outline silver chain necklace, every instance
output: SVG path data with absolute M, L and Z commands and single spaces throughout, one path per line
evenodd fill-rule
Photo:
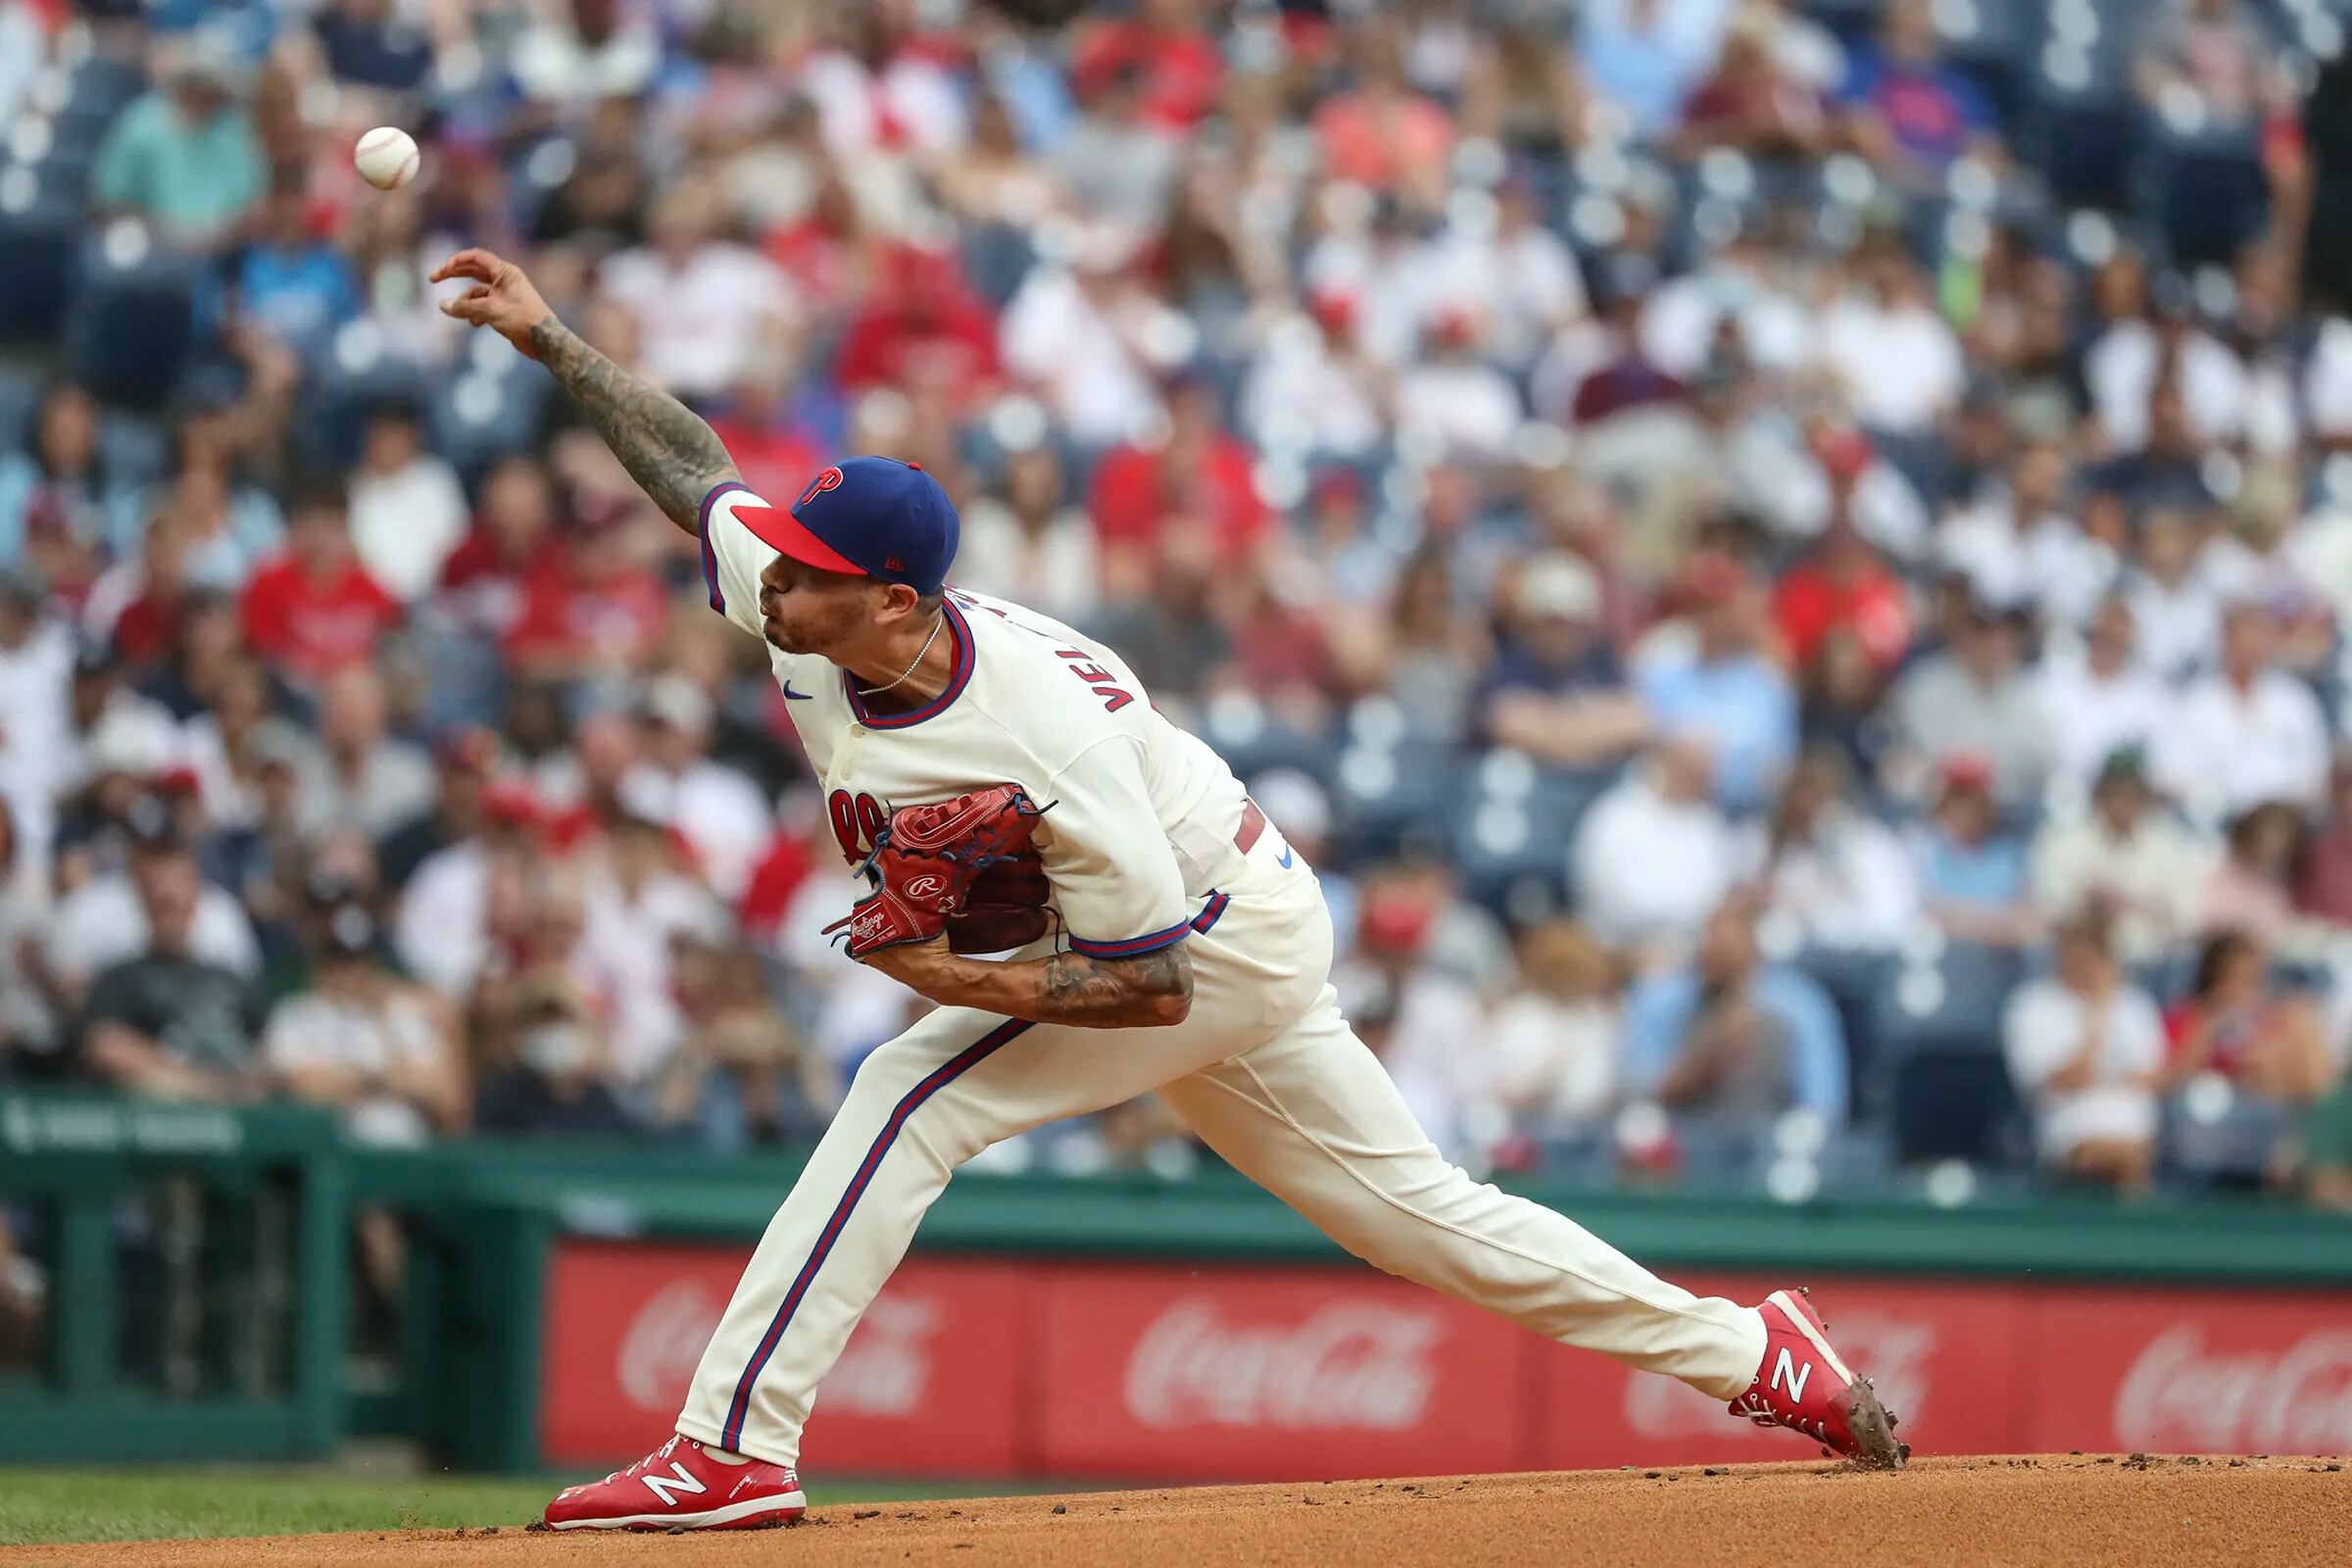
M 945 623 L 944 608 L 936 617 L 930 632 L 914 659 L 899 676 L 889 683 L 871 688 L 858 689 L 858 695 L 867 697 L 883 694 L 903 684 L 919 667 Z

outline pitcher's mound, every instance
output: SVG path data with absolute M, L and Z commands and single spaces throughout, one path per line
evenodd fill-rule
M 527 1533 L 514 1523 L 492 1529 L 32 1548 L 0 1561 L 105 1564 L 109 1568 L 328 1565 L 332 1568 L 470 1568 L 479 1565 L 821 1565 L 830 1568 L 915 1564 L 1116 1564 L 1123 1568 L 1252 1568 L 1266 1564 L 1403 1568 L 1585 1563 L 1675 1568 L 1770 1563 L 1795 1568 L 1948 1568 L 2047 1564 L 2078 1568 L 2257 1564 L 2264 1568 L 2343 1568 L 2352 1562 L 2352 1470 L 2334 1459 L 2062 1456 L 1917 1460 L 1904 1474 L 1862 1474 L 1829 1462 L 1195 1489 L 825 1507 L 789 1529 L 689 1536 Z

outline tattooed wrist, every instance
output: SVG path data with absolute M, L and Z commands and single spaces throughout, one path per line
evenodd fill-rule
M 1181 1021 L 1189 1010 L 1192 989 L 1190 958 L 1180 944 L 1133 958 L 1100 959 L 1073 953 L 1054 954 L 1039 961 L 1038 1004 L 1032 1015 L 1040 1021 L 1110 1027 L 1162 1025 Z
M 530 350 L 579 409 L 639 486 L 673 522 L 691 534 L 699 531 L 701 502 L 719 484 L 739 477 L 726 450 L 710 426 L 674 397 L 623 368 L 566 327 L 551 314 L 529 328 Z

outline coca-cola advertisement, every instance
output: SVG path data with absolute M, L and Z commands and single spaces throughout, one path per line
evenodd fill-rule
M 907 1473 L 982 1478 L 1016 1473 L 1015 1423 L 1020 1363 L 1023 1285 L 1014 1264 L 914 1258 L 901 1269 L 865 1315 L 820 1392 L 808 1436 L 837 1473 Z M 591 1465 L 634 1453 L 673 1423 L 705 1346 L 728 1299 L 748 1254 L 725 1248 L 568 1240 L 559 1245 L 550 1273 L 541 1421 L 543 1458 L 550 1463 Z
M 1525 1447 L 1519 1332 L 1491 1315 L 1385 1276 L 1342 1270 L 1057 1267 L 1042 1273 L 1035 1302 L 1050 1353 L 1040 1371 L 1043 1423 L 1037 1455 L 1048 1473 L 1072 1476 L 1311 1479 L 1512 1468 Z
M 2352 1453 L 2352 1312 L 2340 1296 L 2206 1292 L 2125 1293 L 2110 1289 L 2049 1293 L 2035 1302 L 2042 1328 L 2029 1376 L 2034 1391 L 2021 1446 L 2221 1452 Z
M 1722 1401 L 1593 1353 L 1549 1343 L 1494 1315 L 1368 1269 L 952 1259 L 910 1258 L 870 1309 L 818 1394 L 807 1452 L 831 1475 L 1162 1480 L 1305 1479 L 1800 1458 L 1801 1443 L 1728 1415 Z M 2066 1450 L 2352 1453 L 2352 1312 L 2321 1293 L 2023 1286 L 2012 1282 L 1815 1278 L 1815 1297 L 1844 1356 L 1872 1378 L 1923 1453 Z M 556 1250 L 547 1306 L 541 1428 L 545 1462 L 585 1467 L 635 1454 L 669 1426 L 744 1258 L 729 1248 L 565 1240 Z M 1691 1289 L 1752 1302 L 1780 1281 L 1699 1275 Z

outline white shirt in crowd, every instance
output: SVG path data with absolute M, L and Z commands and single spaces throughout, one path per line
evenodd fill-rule
M 1719 321 L 1733 317 L 1750 363 L 1769 373 L 1799 369 L 1815 353 L 1814 318 L 1804 306 L 1767 279 L 1741 266 L 1718 260 L 1701 269 L 1667 280 L 1650 295 L 1639 327 L 1642 348 L 1651 362 L 1671 374 L 1687 379 L 1699 369 L 1714 352 Z
M 2161 1066 L 2166 1049 L 2163 1022 L 2154 1003 L 2137 988 L 2122 984 L 2104 1004 L 2101 1044 L 2091 1084 L 2070 1092 L 2045 1091 L 2042 1084 L 2074 1059 L 2095 1018 L 2085 1001 L 2054 979 L 2044 977 L 2028 982 L 2013 994 L 2005 1011 L 2002 1039 L 2011 1076 L 2033 1104 L 2036 1144 L 2045 1159 L 2062 1160 L 2079 1145 L 2091 1140 L 2146 1140 L 2157 1130 L 2158 1102 L 2154 1090 L 2128 1081 Z
M 2148 403 L 2166 357 L 2157 331 L 2145 321 L 2134 319 L 2112 324 L 2084 355 L 2083 373 L 2095 415 L 2118 452 L 2135 452 L 2145 447 L 2149 439 Z M 2244 429 L 2249 389 L 2245 367 L 2231 351 L 2202 330 L 2188 331 L 2179 350 L 2177 368 L 2188 426 L 2202 443 L 2233 441 Z
M 262 1062 L 273 1072 L 284 1073 L 324 1066 L 378 1079 L 398 1069 L 431 1069 L 442 1053 L 442 1034 L 429 1005 L 414 993 L 394 992 L 377 1006 L 367 1006 L 313 991 L 288 997 L 271 1010 L 261 1041 Z M 377 1094 L 359 1101 L 345 1110 L 346 1129 L 360 1142 L 380 1146 L 413 1147 L 428 1142 L 432 1127 L 414 1103 L 394 1094 Z
M 2051 514 L 2021 529 L 2005 499 L 1950 515 L 1937 529 L 1936 548 L 1943 565 L 1964 573 L 1979 594 L 1995 603 L 2035 605 L 2046 624 L 2082 626 L 2119 580 L 2122 564 L 2115 552 L 2063 514 Z
M 1160 348 L 1169 366 L 1191 348 L 1195 332 L 1186 318 L 1137 290 L 1123 289 L 1107 303 L 1094 298 L 1066 269 L 1035 267 L 1006 308 L 1000 326 L 1000 348 L 1008 371 L 1037 385 L 1072 436 L 1084 445 L 1104 447 L 1144 436 L 1161 412 L 1155 376 L 1162 367 L 1149 352 Z
M 416 868 L 400 898 L 393 924 L 393 945 L 403 966 L 419 981 L 446 995 L 461 996 L 469 989 L 489 958 L 487 920 L 491 866 L 490 853 L 476 840 L 465 840 L 434 853 Z
M 1542 1123 L 1554 1126 L 1590 1125 L 1609 1111 L 1615 1090 L 1619 1021 L 1616 1009 L 1602 1002 L 1565 1002 L 1529 990 L 1504 999 L 1486 1027 L 1493 1063 L 1493 1089 L 1497 1097 L 1521 1105 Z
M 2081 915 L 2094 898 L 2109 904 L 2115 912 L 2112 934 L 2117 955 L 2129 964 L 2149 963 L 2180 950 L 2194 932 L 2215 853 L 2161 809 L 2151 808 L 2126 834 L 2115 834 L 2095 811 L 2046 826 L 2033 845 L 2029 881 L 2036 906 L 2054 922 Z
M 1615 944 L 1689 941 L 1727 893 L 1737 847 L 1733 831 L 1720 809 L 1709 801 L 1678 802 L 1667 799 L 1642 770 L 1612 788 L 1590 809 L 1576 836 L 1571 870 L 1581 915 L 1599 938 Z
M 2219 598 L 2202 578 L 2192 573 L 2177 586 L 2168 586 L 2142 574 L 2127 592 L 2141 661 L 2159 679 L 2179 683 L 2211 667 L 2219 651 L 2221 611 Z
M 603 289 L 634 317 L 640 335 L 640 369 L 664 388 L 692 397 L 714 397 L 729 390 L 768 340 L 770 325 L 788 321 L 799 313 L 798 299 L 785 273 L 762 254 L 737 244 L 711 243 L 697 246 L 681 265 L 657 250 L 646 246 L 613 256 L 599 271 Z
M 110 966 L 139 956 L 148 947 L 151 929 L 133 884 L 127 873 L 114 872 L 97 875 L 64 897 L 57 905 L 46 944 L 48 963 L 60 974 L 85 979 Z M 189 938 L 192 956 L 249 978 L 260 971 L 262 955 L 246 911 L 234 895 L 208 880 L 199 893 Z
M 996 597 L 1013 596 L 1055 618 L 1080 625 L 1091 619 L 1099 607 L 1099 547 L 1095 528 L 1082 508 L 1064 508 L 1046 520 L 1037 534 L 1028 533 L 1011 510 L 995 499 L 982 499 L 963 513 L 954 577 L 958 585 Z
M 1861 421 L 1874 428 L 1899 432 L 1925 431 L 1959 399 L 1967 370 L 1958 339 L 1938 315 L 1922 304 L 1898 302 L 1890 306 L 1869 298 L 1848 297 L 1830 306 L 1819 320 L 1820 359 L 1845 383 Z
M 861 153 L 878 148 L 939 153 L 961 148 L 966 138 L 966 111 L 955 79 L 935 62 L 904 55 L 892 60 L 878 74 L 845 51 L 826 50 L 809 57 L 801 69 L 800 86 L 816 105 L 824 140 L 836 153 Z
M 361 470 L 352 475 L 348 497 L 350 531 L 354 551 L 369 573 L 396 599 L 409 603 L 430 591 L 438 581 L 444 562 L 465 536 L 470 515 L 462 486 L 450 466 L 438 458 L 421 454 L 395 473 L 381 474 Z
M 1329 354 L 1315 325 L 1299 318 L 1276 327 L 1250 370 L 1242 399 L 1243 421 L 1256 444 L 1270 450 L 1347 458 L 1368 452 L 1383 439 L 1387 427 L 1363 368 Z
M 709 884 L 727 900 L 741 895 L 770 835 L 772 819 L 769 806 L 757 785 L 740 770 L 707 758 L 692 762 L 674 775 L 650 762 L 637 764 L 621 781 L 621 799 L 634 809 L 668 826 L 686 841 Z
M 1885 952 L 1899 946 L 1919 925 L 1924 913 L 1911 859 L 1891 828 L 1859 812 L 1840 808 L 1829 812 L 1812 838 L 1786 847 L 1768 867 L 1770 847 L 1765 826 L 1754 823 L 1740 830 L 1738 857 L 1740 877 L 1764 876 L 1769 915 L 1791 923 L 1806 946 L 1859 952 Z
M 2053 780 L 2071 791 L 2086 795 L 2099 770 L 2114 753 L 2127 747 L 2150 748 L 2169 720 L 2173 695 L 2145 668 L 2134 664 L 2105 679 L 2092 669 L 2079 647 L 2052 647 L 2033 676 L 2054 748 Z
M 1435 439 L 1446 452 L 1484 461 L 1503 458 L 1522 420 L 1520 398 L 1509 380 L 1490 364 L 1475 362 L 1424 362 L 1411 365 L 1398 372 L 1396 399 L 1396 421 L 1398 432 Z
M 2243 692 L 2219 673 L 2198 681 L 2173 706 L 2156 750 L 2156 779 L 2192 816 L 2213 825 L 2254 806 L 2276 801 L 2315 808 L 2323 799 L 2329 766 L 2329 742 L 2325 716 L 2311 690 L 2292 675 L 2274 669 L 2265 671 Z

